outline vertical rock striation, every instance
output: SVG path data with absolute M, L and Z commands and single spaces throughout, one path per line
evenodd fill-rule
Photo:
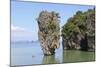
M 60 27 L 59 22 L 60 22 L 59 18 L 60 18 L 58 13 L 45 11 L 42 11 L 39 15 L 39 16 L 37 20 L 39 28 L 38 35 L 41 46 L 43 51 L 44 55 L 53 55 L 55 53 L 55 49 L 58 48 L 59 48 L 60 43 L 59 45 L 60 33 Z
M 62 33 L 62 39 L 63 49 L 79 49 L 87 51 L 94 51 L 95 49 L 95 9 L 89 9 L 89 10 L 85 12 L 77 11 L 75 15 L 72 17 L 68 19 L 67 23 L 63 26 Z

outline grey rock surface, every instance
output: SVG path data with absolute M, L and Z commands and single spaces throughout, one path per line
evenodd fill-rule
M 45 11 L 42 11 L 39 15 L 38 19 L 37 20 L 39 29 L 38 34 L 39 40 L 43 51 L 44 55 L 51 55 L 55 54 L 55 49 L 58 48 L 59 48 L 60 43 L 59 45 L 60 33 L 60 25 L 59 24 L 60 22 L 59 18 L 60 18 L 58 13 Z

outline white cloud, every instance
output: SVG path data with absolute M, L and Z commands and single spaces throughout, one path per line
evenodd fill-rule
M 30 41 L 33 40 L 34 41 L 38 40 L 38 32 L 34 31 L 30 31 L 27 29 L 17 26 L 11 25 L 11 41 L 28 41 L 26 40 Z
M 25 31 L 25 29 L 21 27 L 17 26 L 11 25 L 11 31 Z

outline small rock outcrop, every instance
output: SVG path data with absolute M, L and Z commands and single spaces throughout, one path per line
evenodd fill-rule
M 79 49 L 87 51 L 94 51 L 95 49 L 95 9 L 89 9 L 89 10 L 85 12 L 77 11 L 75 15 L 73 17 L 69 18 L 67 22 L 62 28 L 63 28 L 62 31 L 62 39 L 63 49 Z
M 53 55 L 55 53 L 55 49 L 58 48 L 59 48 L 60 43 L 59 45 L 60 33 L 60 27 L 59 22 L 60 22 L 59 18 L 60 18 L 58 13 L 45 11 L 42 11 L 39 15 L 38 19 L 37 20 L 39 29 L 38 34 L 39 40 L 43 51 L 44 55 Z

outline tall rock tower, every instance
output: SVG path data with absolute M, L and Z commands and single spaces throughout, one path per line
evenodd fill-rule
M 60 18 L 58 13 L 56 13 L 53 11 L 54 12 L 42 11 L 39 15 L 38 19 L 37 20 L 39 29 L 38 34 L 39 39 L 40 43 L 41 46 L 43 51 L 44 55 L 53 55 L 55 53 L 55 49 L 58 48 L 59 48 L 60 42 L 59 44 L 60 34 L 60 24 L 59 26 L 60 21 L 59 18 Z

